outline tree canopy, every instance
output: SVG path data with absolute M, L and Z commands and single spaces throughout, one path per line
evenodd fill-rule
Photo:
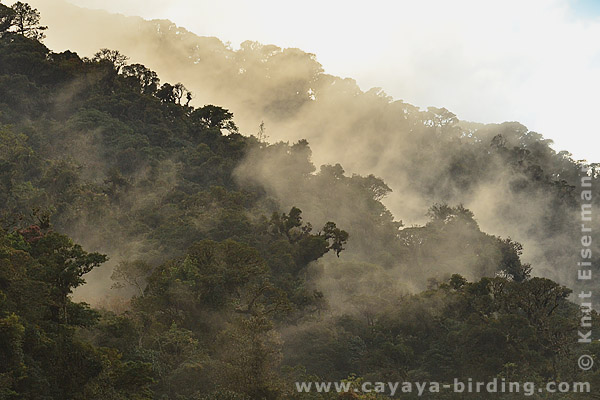
M 193 94 L 181 83 L 161 82 L 157 73 L 116 50 L 103 49 L 90 59 L 69 51 L 55 53 L 43 45 L 39 13 L 22 2 L 10 8 L 0 5 L 0 353 L 0 399 L 181 399 L 386 399 L 376 393 L 297 393 L 294 382 L 347 380 L 357 389 L 364 380 L 417 381 L 489 380 L 497 377 L 540 384 L 550 381 L 588 381 L 596 388 L 600 381 L 597 368 L 581 374 L 573 368 L 583 351 L 600 358 L 596 332 L 590 345 L 577 345 L 576 332 L 584 312 L 571 301 L 572 288 L 543 277 L 544 271 L 522 259 L 527 243 L 485 232 L 476 215 L 490 211 L 483 207 L 473 211 L 461 204 L 432 201 L 422 223 L 406 226 L 382 203 L 397 188 L 375 175 L 349 174 L 341 164 L 314 165 L 309 141 L 267 143 L 262 125 L 260 137 L 242 134 L 228 105 L 193 105 Z M 558 212 L 543 215 L 543 232 L 530 232 L 535 237 L 569 236 L 565 216 L 577 203 L 572 172 L 582 165 L 547 152 L 547 142 L 517 124 L 488 127 L 474 136 L 460 129 L 455 115 L 442 107 L 420 111 L 396 103 L 394 122 L 413 127 L 414 140 L 447 147 L 450 170 L 423 170 L 412 164 L 405 167 L 430 199 L 459 187 L 467 192 L 477 178 L 495 187 L 494 167 L 506 162 L 511 197 L 542 193 Z M 284 74 L 289 65 L 302 65 L 301 73 L 313 78 L 322 72 L 310 54 L 247 42 L 239 50 L 246 64 L 268 65 L 270 76 L 284 79 L 289 92 L 274 84 L 269 110 L 284 116 L 291 106 L 310 103 L 307 84 Z M 371 122 L 381 122 L 379 111 L 390 108 L 382 92 L 359 93 L 338 80 L 335 86 L 370 105 L 379 104 Z M 562 248 L 536 249 L 559 255 L 574 248 L 566 239 Z M 556 398 L 587 399 L 591 394 L 569 394 Z M 588 311 L 594 326 L 600 324 L 597 312 Z M 373 137 L 374 145 L 392 146 L 380 137 Z M 20 12 L 27 17 L 20 26 L 14 22 Z M 475 167 L 484 175 L 470 174 Z

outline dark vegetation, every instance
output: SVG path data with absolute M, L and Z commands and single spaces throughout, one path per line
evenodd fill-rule
M 0 399 L 262 399 L 377 398 L 372 395 L 297 395 L 293 382 L 300 380 L 450 381 L 454 378 L 488 379 L 499 377 L 520 381 L 587 381 L 600 385 L 599 372 L 579 373 L 575 362 L 583 349 L 600 358 L 600 346 L 576 344 L 580 310 L 567 299 L 571 291 L 558 283 L 531 275 L 531 266 L 520 261 L 521 244 L 481 232 L 473 213 L 461 206 L 432 205 L 427 225 L 404 228 L 380 202 L 391 189 L 378 177 L 346 176 L 340 164 L 323 166 L 315 173 L 308 142 L 266 144 L 261 138 L 240 135 L 229 110 L 212 105 L 196 108 L 189 105 L 194 96 L 181 84 L 161 83 L 156 73 L 113 50 L 104 49 L 88 60 L 71 52 L 53 53 L 42 44 L 44 27 L 40 26 L 38 13 L 23 3 L 11 7 L 0 5 L 0 200 L 3 226 L 0 232 Z M 485 152 L 472 157 L 502 157 L 520 170 L 521 187 L 547 191 L 565 211 L 578 204 L 573 185 L 579 165 L 560 156 L 561 166 L 534 161 L 545 144 L 533 137 L 527 148 L 508 147 L 503 135 L 494 135 Z M 302 211 L 295 207 L 285 209 L 259 184 L 240 183 L 239 165 L 252 175 L 250 156 L 279 159 L 278 172 L 300 190 L 299 197 L 320 193 L 314 200 L 325 220 L 349 202 L 357 207 L 352 215 L 316 228 L 302 218 Z M 133 294 L 124 308 L 93 308 L 72 298 L 73 291 L 84 284 L 84 275 L 108 261 L 104 251 L 119 261 L 112 272 L 115 287 Z M 430 278 L 427 290 L 411 295 L 402 285 L 419 277 Z M 569 171 L 571 182 L 552 180 L 545 168 Z M 333 281 L 348 302 L 337 306 Z M 458 265 L 473 276 L 471 282 L 451 269 Z M 435 135 L 451 135 L 440 120 Z M 66 235 L 85 242 L 94 251 L 86 251 Z M 415 122 L 428 127 L 431 115 Z M 592 312 L 594 326 L 600 326 L 598 316 Z

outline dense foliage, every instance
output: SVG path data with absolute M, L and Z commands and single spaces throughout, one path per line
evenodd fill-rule
M 297 394 L 293 382 L 307 380 L 450 381 L 454 378 L 490 379 L 496 377 L 533 382 L 587 380 L 600 385 L 599 372 L 579 373 L 573 366 L 584 347 L 576 343 L 580 311 L 568 298 L 571 291 L 558 283 L 531 275 L 532 267 L 520 260 L 522 245 L 512 240 L 483 233 L 470 210 L 462 206 L 432 205 L 426 225 L 403 227 L 380 201 L 392 190 L 377 176 L 347 176 L 341 165 L 313 166 L 308 142 L 267 144 L 262 138 L 241 135 L 230 111 L 218 106 L 191 107 L 192 93 L 181 84 L 161 83 L 155 72 L 140 64 L 128 64 L 128 58 L 116 50 L 102 49 L 90 60 L 71 52 L 53 53 L 40 42 L 46 27 L 40 26 L 38 12 L 21 2 L 11 8 L 0 5 L 0 200 L 0 399 L 263 399 L 376 398 L 371 395 Z M 552 193 L 552 198 L 571 207 L 575 202 L 569 182 L 553 180 L 543 168 L 576 171 L 576 163 L 560 166 L 529 162 L 540 138 L 530 137 L 529 154 L 508 145 L 504 136 L 495 135 L 475 157 L 512 160 L 522 186 Z M 115 290 L 131 298 L 124 304 L 92 308 L 71 296 L 90 271 L 110 267 Z M 272 193 L 283 189 L 308 207 L 319 228 L 304 220 L 302 211 L 294 205 L 285 205 Z M 422 119 L 422 124 L 435 119 L 438 137 L 454 132 L 442 109 Z M 251 177 L 263 173 L 268 166 L 273 187 Z M 429 278 L 428 289 L 415 294 L 412 283 Z M 585 350 L 600 358 L 600 347 L 594 343 Z M 560 226 L 559 216 L 548 220 L 548 226 Z M 477 150 L 467 142 L 465 154 Z M 594 325 L 600 325 L 599 317 L 592 312 Z

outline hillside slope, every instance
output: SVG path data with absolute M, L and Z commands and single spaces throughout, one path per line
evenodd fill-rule
M 269 143 L 261 137 L 240 134 L 233 113 L 217 105 L 192 106 L 185 86 L 160 81 L 159 75 L 132 59 L 128 65 L 118 53 L 106 50 L 86 59 L 71 51 L 53 52 L 33 36 L 8 24 L 0 26 L 0 399 L 183 399 L 384 399 L 385 395 L 297 393 L 294 382 L 332 380 L 439 381 L 504 378 L 541 384 L 550 381 L 590 381 L 594 388 L 600 383 L 600 371 L 578 372 L 574 366 L 582 352 L 600 357 L 598 342 L 583 346 L 575 342 L 582 312 L 568 298 L 572 290 L 549 279 L 531 276 L 540 266 L 521 261 L 523 247 L 515 240 L 486 233 L 474 213 L 463 205 L 429 204 L 426 223 L 404 227 L 381 201 L 391 193 L 387 183 L 374 175 L 349 174 L 337 163 L 316 167 L 311 158 L 318 147 L 303 140 Z M 445 149 L 456 164 L 453 170 L 408 168 L 407 174 L 425 174 L 447 186 L 417 189 L 424 194 L 488 186 L 515 202 L 498 215 L 511 221 L 534 199 L 545 199 L 537 215 L 544 229 L 535 233 L 551 258 L 577 256 L 570 216 L 579 207 L 574 183 L 581 165 L 551 151 L 544 140 L 516 124 L 478 128 L 477 134 L 464 134 L 453 116 L 444 110 L 422 111 L 375 96 L 384 116 L 397 109 L 396 126 L 405 127 L 425 149 Z M 357 93 L 352 101 L 372 99 L 373 94 Z M 589 311 L 594 327 L 600 324 L 597 312 Z M 94 303 L 93 308 L 72 296 L 77 289 L 79 297 Z M 589 398 L 589 392 L 556 398 Z M 510 191 L 497 185 L 501 176 Z
M 524 260 L 536 265 L 535 273 L 572 285 L 576 283 L 570 268 L 577 260 L 578 207 L 574 202 L 573 187 L 577 186 L 580 167 L 566 151 L 556 152 L 551 147 L 551 141 L 516 122 L 485 125 L 461 121 L 446 109 L 420 110 L 405 102 L 391 99 L 380 88 L 363 92 L 352 79 L 344 79 L 326 74 L 314 56 L 299 49 L 282 49 L 274 45 L 246 42 L 238 49 L 233 49 L 215 37 L 200 37 L 166 20 L 151 21 L 78 8 L 57 0 L 33 2 L 42 9 L 46 23 L 51 26 L 48 42 L 90 56 L 101 47 L 116 49 L 156 71 L 166 81 L 183 82 L 194 94 L 193 105 L 216 104 L 231 109 L 242 134 L 257 134 L 262 121 L 270 141 L 307 139 L 312 148 L 312 159 L 315 165 L 340 163 L 349 174 L 374 175 L 383 179 L 392 191 L 382 200 L 395 217 L 408 225 L 425 223 L 427 209 L 434 203 L 461 204 L 473 211 L 484 230 L 496 235 L 509 236 L 524 245 Z M 311 221 L 318 217 L 309 201 L 299 200 L 293 188 L 286 186 L 287 179 L 275 176 L 280 169 L 271 159 L 262 160 L 261 174 L 253 174 L 252 181 L 263 186 L 285 206 L 297 205 Z

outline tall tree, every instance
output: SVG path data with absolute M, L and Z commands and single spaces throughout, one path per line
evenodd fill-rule
M 107 257 L 98 253 L 88 253 L 66 236 L 53 232 L 46 234 L 40 234 L 28 239 L 31 247 L 30 254 L 40 261 L 36 273 L 36 278 L 52 284 L 53 288 L 50 293 L 52 300 L 50 307 L 53 318 L 56 322 L 69 323 L 68 307 L 70 303 L 69 296 L 75 288 L 85 283 L 83 276 L 106 261 Z
M 160 81 L 156 72 L 153 71 L 141 64 L 131 64 L 133 65 L 124 66 L 122 75 L 124 76 L 126 80 L 137 86 L 142 94 L 154 94 L 158 89 L 158 85 Z
M 16 33 L 32 39 L 40 41 L 45 38 L 45 34 L 43 33 L 48 27 L 40 25 L 40 21 L 41 17 L 39 11 L 26 3 L 21 2 L 17 2 L 13 4 L 12 8 L 14 15 L 11 23 L 14 28 Z

